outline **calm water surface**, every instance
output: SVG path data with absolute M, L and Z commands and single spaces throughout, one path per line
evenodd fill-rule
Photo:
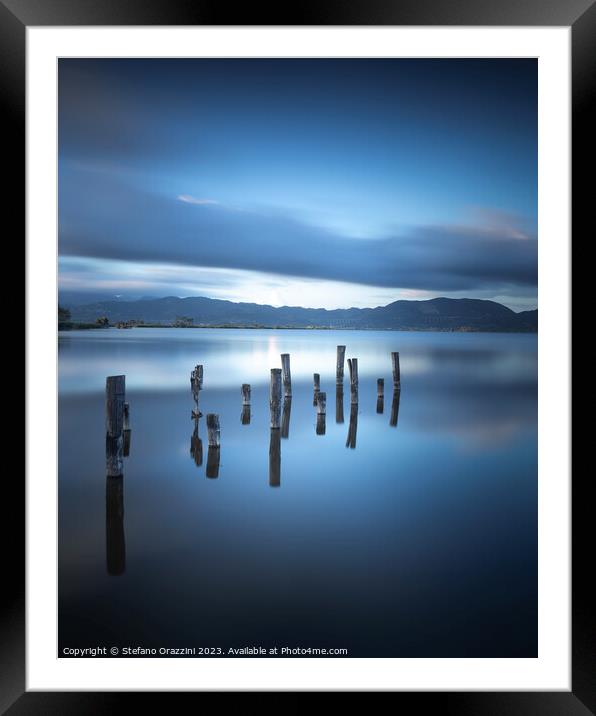
M 117 646 L 241 648 L 245 646 L 347 648 L 348 656 L 525 657 L 537 655 L 537 344 L 536 335 L 390 332 L 191 329 L 107 329 L 59 334 L 59 647 Z M 125 373 L 132 428 L 130 451 L 119 487 L 105 478 L 104 378 Z M 294 393 L 280 443 L 279 475 L 275 446 L 270 460 L 268 392 L 270 367 L 279 367 L 282 352 L 290 352 Z M 205 417 L 194 424 L 189 376 L 197 362 L 205 365 L 200 410 L 220 415 L 221 445 L 217 479 L 208 479 Z M 346 356 L 359 358 L 360 396 L 357 415 L 350 413 L 347 367 L 343 404 L 335 401 L 335 360 L 337 344 L 347 345 Z M 317 433 L 312 373 L 319 372 L 328 403 L 323 435 Z M 400 350 L 402 387 L 399 406 L 392 405 L 390 351 Z M 242 424 L 240 386 L 244 381 L 253 385 L 250 423 Z M 376 379 L 385 378 L 385 404 L 377 406 Z

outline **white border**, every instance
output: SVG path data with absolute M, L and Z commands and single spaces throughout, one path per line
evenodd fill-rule
M 27 375 L 28 383 L 27 406 L 29 437 L 35 420 L 35 446 L 28 442 L 27 510 L 27 690 L 274 690 L 373 690 L 570 690 L 570 439 L 569 435 L 570 239 L 570 28 L 405 28 L 401 27 L 167 28 L 28 28 L 27 33 Z M 266 663 L 258 659 L 57 659 L 57 593 L 56 386 L 55 273 L 57 243 L 56 168 L 56 58 L 60 56 L 266 56 L 539 57 L 539 277 L 540 293 L 539 360 L 539 658 L 535 659 L 267 659 Z M 42 360 L 44 371 L 32 370 Z

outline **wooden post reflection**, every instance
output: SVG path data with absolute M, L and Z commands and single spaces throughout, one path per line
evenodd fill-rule
M 269 462 L 269 485 L 272 487 L 280 487 L 281 478 L 281 438 L 279 429 L 271 428 L 270 433 Z
M 207 414 L 206 418 L 206 422 L 208 433 L 208 452 L 206 470 L 206 477 L 211 478 L 218 478 L 220 459 L 220 431 L 219 416 L 216 414 Z
M 122 475 L 115 477 L 108 475 L 106 479 L 106 553 L 107 571 L 109 575 L 117 576 L 123 574 L 125 570 L 125 544 L 124 523 L 123 480 Z
M 377 402 L 376 411 L 378 414 L 382 414 L 384 410 L 384 379 L 380 377 L 377 381 Z
M 352 403 L 350 409 L 350 420 L 348 433 L 346 443 L 346 447 L 349 447 L 353 449 L 356 447 L 357 423 L 358 415 L 358 403 Z
M 336 385 L 336 424 L 344 424 L 344 395 L 343 384 L 341 385 Z
M 289 438 L 289 432 L 291 412 L 291 407 L 292 401 L 291 397 L 286 397 L 283 402 L 283 406 L 281 424 L 281 437 L 285 439 Z
M 390 422 L 390 426 L 396 427 L 398 423 L 398 419 L 400 398 L 401 390 L 397 390 L 393 392 Z
M 191 438 L 190 454 L 194 461 L 196 466 L 201 466 L 203 459 L 203 450 L 202 441 L 199 436 L 199 419 L 198 416 L 194 418 L 194 429 Z

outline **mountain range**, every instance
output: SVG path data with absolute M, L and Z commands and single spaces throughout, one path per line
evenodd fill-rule
M 383 330 L 494 331 L 515 332 L 537 332 L 538 310 L 516 312 L 496 302 L 487 300 L 438 298 L 427 300 L 401 300 L 376 308 L 318 309 L 295 307 L 277 307 L 252 303 L 237 303 L 225 300 L 197 297 L 171 297 L 147 298 L 132 301 L 120 300 L 105 300 L 79 305 L 62 298 L 62 305 L 70 309 L 73 322 L 93 322 L 102 317 L 107 317 L 111 323 L 131 321 L 167 325 L 182 321 L 197 326 L 370 329 Z

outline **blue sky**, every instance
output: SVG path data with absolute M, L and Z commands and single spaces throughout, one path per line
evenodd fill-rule
M 517 310 L 537 306 L 537 69 L 535 60 L 206 60 L 62 59 L 59 65 L 59 238 L 61 291 L 123 297 L 201 295 L 262 303 L 331 307 L 380 305 L 402 298 L 461 296 L 496 299 Z

